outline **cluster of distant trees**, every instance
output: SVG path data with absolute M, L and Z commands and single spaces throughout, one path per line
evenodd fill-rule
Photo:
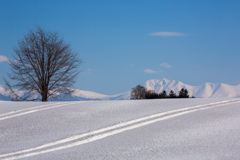
M 131 94 L 130 100 L 131 99 L 153 99 L 170 98 L 188 98 L 190 97 L 188 93 L 188 90 L 183 88 L 180 90 L 178 96 L 172 89 L 169 94 L 164 90 L 160 93 L 159 94 L 157 93 L 153 90 L 148 90 L 143 86 L 140 85 L 136 86 L 136 87 L 132 89 Z M 194 98 L 193 96 L 192 98 Z

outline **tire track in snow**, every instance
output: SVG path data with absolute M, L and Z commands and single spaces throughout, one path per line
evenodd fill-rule
M 27 108 L 19 110 L 9 112 L 1 114 L 0 115 L 0 121 L 7 119 L 16 117 L 32 113 L 45 110 L 49 109 L 56 108 L 68 105 L 74 105 L 72 104 L 83 103 L 87 101 L 79 101 L 77 102 L 63 102 L 50 104 L 37 106 L 29 108 Z
M 45 104 L 47 105 L 33 106 L 35 107 L 26 108 L 24 109 L 11 111 L 6 113 L 0 114 L 0 118 L 2 116 L 4 116 L 16 113 L 24 111 L 38 108 L 47 106 L 54 105 L 54 104 Z M 60 103 L 55 103 L 55 106 L 57 104 L 62 104 Z
M 200 105 L 169 111 L 140 118 L 133 120 L 132 120 L 108 127 L 97 130 L 90 132 L 74 136 L 43 145 L 33 148 L 23 150 L 6 154 L 0 155 L 0 159 L 5 160 L 11 160 L 28 157 L 32 156 L 51 152 L 69 148 L 92 142 L 101 139 L 120 133 L 141 127 L 157 122 L 183 115 L 198 111 L 222 106 L 236 103 L 240 103 L 240 99 L 233 99 L 235 100 L 230 100 Z

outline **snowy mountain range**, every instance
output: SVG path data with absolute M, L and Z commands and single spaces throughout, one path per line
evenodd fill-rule
M 165 78 L 161 79 L 155 79 L 149 80 L 143 84 L 146 88 L 148 90 L 153 90 L 157 93 L 159 93 L 163 91 L 164 90 L 168 93 L 172 90 L 176 93 L 182 89 L 180 88 L 185 88 L 189 91 L 189 95 L 192 96 L 206 98 L 227 98 L 240 97 L 240 84 L 236 85 L 230 85 L 221 83 L 217 84 L 208 82 L 204 84 L 196 86 L 192 86 L 175 80 L 169 80 Z M 60 94 L 56 96 L 56 99 L 51 99 L 49 100 L 65 101 L 69 101 L 90 100 L 126 100 L 130 99 L 130 91 L 123 93 L 115 95 L 105 95 L 89 91 L 80 90 L 75 88 L 73 94 L 68 96 L 64 96 Z M 10 95 L 0 84 L 0 100 L 10 100 L 12 99 L 8 96 Z M 33 97 L 37 97 L 37 95 L 33 95 Z
M 55 100 L 71 101 L 88 100 L 125 100 L 130 99 L 130 92 L 131 91 L 120 94 L 114 95 L 108 95 L 100 94 L 95 92 L 87 91 L 76 89 L 74 89 L 74 92 L 70 95 L 66 96 L 62 95 L 58 95 Z
M 53 99 L 50 98 L 49 100 L 52 101 L 72 101 L 89 100 L 125 100 L 130 99 L 130 92 L 131 91 L 120 94 L 112 95 L 106 95 L 93 92 L 89 91 L 80 90 L 78 89 L 74 89 L 74 92 L 70 95 L 65 96 L 65 95 L 60 94 L 58 95 Z M 0 84 L 0 101 L 2 100 L 6 101 L 11 100 L 9 92 L 2 86 Z M 31 98 L 36 99 L 34 98 L 41 97 L 37 94 L 34 94 L 34 92 L 31 97 Z M 16 91 L 17 94 L 21 96 L 21 95 L 25 94 L 21 91 Z
M 179 94 L 177 93 L 182 89 L 180 88 L 184 88 L 188 90 L 190 96 L 192 96 L 204 98 L 227 98 L 225 97 L 231 98 L 236 97 L 240 97 L 240 84 L 236 85 L 231 85 L 220 83 L 218 84 L 214 83 L 210 83 L 208 82 L 201 85 L 195 86 L 188 85 L 183 83 L 179 81 L 174 80 L 170 80 L 163 78 L 165 79 L 155 80 L 148 80 L 144 85 L 147 89 L 148 90 L 153 90 L 157 93 L 159 93 L 163 91 L 164 89 L 168 94 L 172 89 L 175 93 Z

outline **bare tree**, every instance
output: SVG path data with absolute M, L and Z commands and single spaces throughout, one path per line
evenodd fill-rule
M 24 35 L 24 38 L 18 42 L 18 47 L 14 49 L 15 54 L 14 59 L 16 60 L 8 60 L 12 70 L 12 73 L 8 74 L 8 78 L 9 78 L 11 83 L 13 82 L 14 84 L 10 84 L 8 79 L 5 80 L 6 85 L 9 90 L 13 93 L 15 100 L 37 100 L 38 98 L 33 99 L 29 99 L 30 95 L 34 92 L 39 94 L 41 98 L 38 100 L 44 101 L 48 101 L 48 97 L 53 97 L 57 94 L 67 94 L 71 93 L 70 87 L 75 83 L 76 77 L 79 73 L 78 68 L 81 62 L 77 55 L 71 50 L 70 45 L 65 43 L 63 39 L 56 33 L 50 32 L 45 31 L 39 27 L 37 27 L 36 30 L 31 30 L 28 34 Z M 15 89 L 23 90 L 27 91 L 27 95 L 21 96 L 16 93 Z
M 136 87 L 132 89 L 131 93 L 130 97 L 131 95 L 130 99 L 145 99 L 145 95 L 146 91 L 145 87 L 140 85 L 137 85 Z

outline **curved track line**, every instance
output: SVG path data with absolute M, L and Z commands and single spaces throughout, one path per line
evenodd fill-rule
M 61 105 L 46 105 L 34 107 L 27 109 L 25 109 L 16 111 L 14 112 L 19 114 L 15 114 L 9 115 L 10 113 L 11 112 L 7 112 L 9 113 L 8 115 L 10 116 L 1 117 L 0 120 L 0 121 L 11 118 L 20 116 L 36 112 L 49 109 L 56 108 L 68 105 L 74 105 L 72 104 L 83 103 L 87 101 L 79 101 L 77 102 L 68 103 L 70 102 L 58 103 L 56 103 Z M 24 111 L 26 110 L 26 112 L 19 113 L 19 112 Z
M 11 111 L 6 113 L 0 114 L 0 117 L 3 116 L 12 114 L 24 111 L 38 108 L 48 106 L 54 105 L 54 102 L 53 104 L 49 104 L 37 106 L 29 108 L 27 108 L 19 110 Z M 59 103 L 55 103 L 55 105 L 57 104 L 61 104 Z
M 6 159 L 10 160 L 13 159 L 17 159 L 27 157 L 50 152 L 68 148 L 77 146 L 83 144 L 98 140 L 103 138 L 117 134 L 126 131 L 141 127 L 150 124 L 167 119 L 198 111 L 221 106 L 230 104 L 239 103 L 240 101 L 234 100 L 224 101 L 213 103 L 184 108 L 176 110 L 164 112 L 162 113 L 149 116 L 126 122 L 120 123 L 120 124 L 101 129 L 92 132 L 86 133 L 60 140 L 55 142 L 42 145 L 38 147 L 28 149 L 1 155 L 0 156 L 1 157 L 14 156 Z M 87 138 L 76 142 L 58 147 L 47 149 L 41 151 L 37 151 L 36 150 L 38 150 L 69 142 L 85 137 Z M 160 117 L 158 116 L 165 116 L 163 117 L 157 118 L 155 117 Z M 32 151 L 36 151 L 32 153 L 26 153 L 28 152 L 32 152 Z M 18 155 L 23 153 L 27 154 L 22 155 Z M 86 136 L 92 136 L 89 138 Z M 152 119 L 152 118 L 156 118 L 157 119 Z M 141 122 L 139 123 L 136 122 Z M 119 127 L 124 127 L 122 128 Z M 102 132 L 107 132 L 105 133 Z M 95 134 L 100 134 L 98 135 Z

